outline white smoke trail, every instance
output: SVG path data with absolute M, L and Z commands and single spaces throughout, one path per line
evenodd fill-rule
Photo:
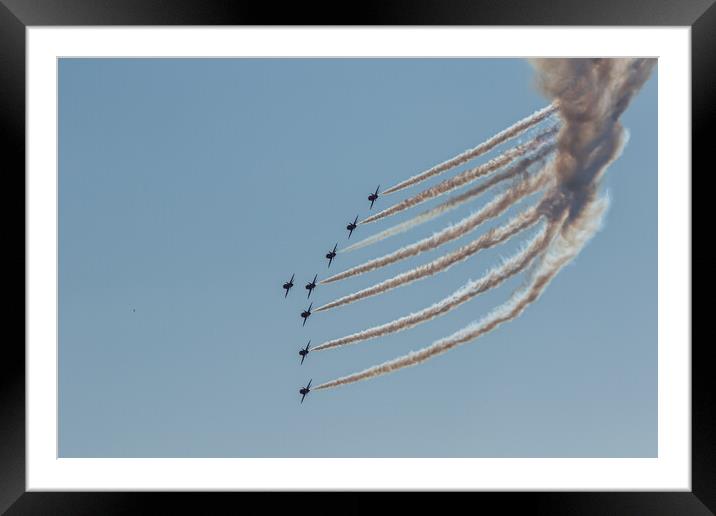
M 531 140 L 516 147 L 510 149 L 486 163 L 464 171 L 442 182 L 377 213 L 361 221 L 361 225 L 368 224 L 404 211 L 412 207 L 449 192 L 476 180 L 508 164 L 543 144 L 550 139 L 557 133 L 558 129 L 556 125 L 543 131 Z
M 548 166 L 534 175 L 508 189 L 477 212 L 465 218 L 458 223 L 447 227 L 431 236 L 386 255 L 369 261 L 334 275 L 321 281 L 322 285 L 365 273 L 388 265 L 437 247 L 460 237 L 476 228 L 485 221 L 498 216 L 519 200 L 533 193 L 546 186 L 552 178 Z
M 328 341 L 315 347 L 312 351 L 318 351 L 330 349 L 383 336 L 408 329 L 442 315 L 481 294 L 500 285 L 504 281 L 521 272 L 537 257 L 543 253 L 558 230 L 560 224 L 552 222 L 544 225 L 538 233 L 521 250 L 498 266 L 490 270 L 480 279 L 471 281 L 449 296 L 438 302 L 418 312 L 405 316 L 393 321 L 346 336 Z
M 581 217 L 569 226 L 564 227 L 564 231 L 550 247 L 530 281 L 524 288 L 517 292 L 505 303 L 478 322 L 472 324 L 445 338 L 439 340 L 417 352 L 411 352 L 404 356 L 369 368 L 365 370 L 317 385 L 314 390 L 322 390 L 357 382 L 393 372 L 406 367 L 416 365 L 465 343 L 469 342 L 493 330 L 503 323 L 515 319 L 531 304 L 536 301 L 551 281 L 564 266 L 575 257 L 597 230 L 608 203 L 605 198 L 584 205 Z
M 558 106 L 554 103 L 521 120 L 472 149 L 466 151 L 421 173 L 416 175 L 393 186 L 384 191 L 382 195 L 387 195 L 411 186 L 462 164 L 478 156 L 487 152 L 498 145 L 519 135 L 531 127 L 537 124 L 555 112 Z
M 502 182 L 516 177 L 524 173 L 534 164 L 542 165 L 547 157 L 556 149 L 553 143 L 542 146 L 537 152 L 523 158 L 500 173 L 490 177 L 479 185 L 451 198 L 431 209 L 423 212 L 414 217 L 355 243 L 341 250 L 341 253 L 347 253 L 373 244 L 409 230 L 448 212 L 460 206 Z
M 515 216 L 505 224 L 490 230 L 468 244 L 461 247 L 426 264 L 417 267 L 376 284 L 328 303 L 316 309 L 315 312 L 324 311 L 351 303 L 369 297 L 381 294 L 393 289 L 433 275 L 446 270 L 456 264 L 467 259 L 482 250 L 490 248 L 502 243 L 518 233 L 536 224 L 542 215 L 538 206 L 534 206 Z

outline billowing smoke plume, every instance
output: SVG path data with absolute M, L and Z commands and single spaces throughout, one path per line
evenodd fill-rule
M 544 108 L 521 120 L 472 149 L 466 151 L 453 158 L 446 161 L 410 178 L 384 191 L 382 195 L 387 195 L 411 186 L 439 174 L 449 170 L 485 153 L 492 149 L 498 145 L 518 136 L 531 127 L 537 124 L 552 114 L 557 110 L 554 104 Z
M 531 61 L 538 71 L 537 82 L 539 88 L 558 103 L 560 117 L 563 124 L 558 136 L 555 169 L 563 191 L 570 201 L 570 219 L 577 218 L 584 206 L 596 196 L 601 176 L 610 162 L 616 158 L 624 144 L 624 131 L 618 118 L 648 78 L 657 60 L 624 58 L 626 59 L 536 59 Z

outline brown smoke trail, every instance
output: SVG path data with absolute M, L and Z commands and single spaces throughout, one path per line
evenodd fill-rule
M 324 311 L 351 303 L 369 297 L 381 294 L 393 289 L 433 275 L 448 269 L 455 264 L 465 260 L 482 250 L 488 249 L 504 242 L 516 234 L 537 223 L 542 214 L 537 205 L 519 214 L 503 225 L 492 229 L 468 244 L 461 247 L 426 264 L 422 265 L 352 294 L 347 295 L 317 308 L 315 312 Z
M 431 236 L 386 255 L 369 261 L 332 276 L 323 280 L 320 284 L 326 284 L 365 273 L 388 265 L 437 247 L 456 239 L 473 230 L 485 221 L 498 216 L 519 200 L 546 186 L 552 178 L 548 167 L 522 182 L 516 184 L 494 199 L 477 212 L 465 218 L 457 224 L 449 226 Z
M 429 210 L 425 211 L 410 219 L 362 240 L 341 250 L 342 253 L 350 252 L 373 244 L 395 235 L 402 233 L 431 220 L 460 206 L 502 182 L 516 177 L 524 173 L 535 163 L 542 164 L 547 157 L 555 150 L 555 144 L 546 144 L 536 152 L 523 158 L 500 173 L 490 177 L 480 184 L 458 195 L 452 197 L 446 201 Z
M 385 190 L 382 195 L 387 195 L 403 189 L 423 181 L 429 178 L 449 170 L 485 153 L 500 144 L 522 134 L 523 132 L 537 124 L 555 112 L 557 108 L 555 104 L 553 104 L 544 108 L 521 120 L 472 149 L 466 151 L 452 158 Z
M 541 145 L 557 133 L 558 129 L 555 125 L 539 134 L 529 141 L 506 151 L 502 154 L 481 165 L 464 171 L 451 178 L 444 181 L 375 214 L 363 220 L 359 224 L 367 224 L 404 211 L 414 206 L 454 190 L 490 173 L 497 170 Z
M 482 278 L 469 282 L 446 298 L 418 312 L 405 316 L 393 321 L 343 337 L 331 340 L 317 346 L 312 350 L 319 351 L 334 348 L 383 336 L 408 329 L 442 315 L 454 309 L 475 297 L 491 289 L 498 287 L 501 283 L 524 270 L 537 257 L 543 253 L 559 228 L 559 224 L 551 223 L 544 226 L 523 249 L 500 265 L 487 272 Z
M 619 121 L 619 117 L 648 78 L 656 63 L 656 59 L 536 59 L 531 61 L 538 71 L 537 82 L 542 91 L 557 103 L 563 124 L 557 140 L 558 151 L 555 160 L 555 169 L 563 191 L 570 201 L 570 219 L 578 218 L 582 208 L 596 196 L 600 178 L 610 162 L 616 158 L 623 144 L 624 131 Z
M 517 292 L 505 303 L 478 322 L 472 324 L 445 338 L 439 340 L 417 352 L 411 352 L 404 356 L 369 368 L 359 372 L 318 385 L 313 389 L 318 390 L 331 388 L 357 382 L 393 372 L 406 367 L 416 365 L 465 343 L 472 341 L 496 328 L 503 323 L 515 319 L 531 304 L 536 301 L 561 268 L 574 258 L 599 227 L 604 212 L 608 203 L 604 200 L 596 200 L 585 206 L 582 213 L 589 215 L 575 220 L 571 227 L 564 227 L 564 234 L 549 249 L 526 287 Z

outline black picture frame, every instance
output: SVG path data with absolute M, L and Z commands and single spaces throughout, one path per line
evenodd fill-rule
M 716 120 L 716 0 L 645 0 L 630 3 L 623 0 L 563 0 L 544 2 L 525 0 L 460 0 L 364 1 L 341 5 L 342 9 L 299 3 L 276 6 L 270 3 L 221 0 L 0 0 L 0 132 L 4 160 L 5 202 L 3 206 L 8 215 L 13 208 L 24 211 L 24 205 L 15 207 L 9 202 L 25 192 L 25 30 L 27 26 L 140 25 L 456 25 L 691 26 L 692 116 L 692 167 L 706 170 L 708 122 Z M 148 507 L 160 503 L 162 513 L 191 511 L 209 515 L 218 511 L 219 505 L 236 503 L 236 497 L 251 497 L 241 502 L 266 502 L 246 493 L 55 493 L 25 492 L 25 341 L 6 333 L 0 380 L 0 510 L 9 514 L 140 514 L 153 512 Z M 712 514 L 716 512 L 716 428 L 711 414 L 716 403 L 708 350 L 712 341 L 693 339 L 692 349 L 692 492 L 470 493 L 470 504 L 498 504 L 501 511 L 521 511 L 540 514 Z M 279 509 L 284 500 L 288 510 L 334 511 L 332 499 L 272 494 L 271 508 Z M 373 510 L 375 494 L 353 493 L 343 496 L 341 512 L 355 514 Z M 5 313 L 19 327 L 25 307 L 13 299 Z M 404 510 L 411 509 L 406 504 L 430 508 L 424 494 L 413 494 L 401 501 Z M 6 250 L 5 257 L 25 257 L 25 233 L 15 239 L 22 252 Z

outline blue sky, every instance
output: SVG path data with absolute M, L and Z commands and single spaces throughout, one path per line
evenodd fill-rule
M 604 228 L 521 317 L 484 337 L 423 364 L 366 382 L 310 394 L 300 406 L 298 390 L 310 377 L 319 383 L 421 348 L 477 319 L 507 298 L 524 278 L 517 278 L 434 321 L 392 336 L 309 356 L 302 367 L 297 352 L 310 338 L 315 344 L 418 310 L 449 294 L 515 250 L 521 239 L 482 253 L 433 278 L 312 317 L 302 329 L 299 314 L 308 304 L 303 286 L 315 273 L 327 277 L 325 254 L 336 241 L 345 246 L 347 221 L 369 214 L 366 196 L 379 184 L 386 187 L 470 147 L 547 103 L 533 87 L 533 70 L 519 59 L 60 59 L 59 70 L 59 455 L 65 457 L 652 457 L 657 453 L 657 82 L 655 73 L 621 119 L 631 136 L 622 156 L 611 166 L 604 183 L 612 201 Z M 430 234 L 476 210 L 488 197 L 483 198 L 411 231 L 368 248 L 338 256 L 330 270 L 336 272 Z M 315 303 L 323 303 L 433 258 L 469 240 L 475 235 L 382 270 L 314 290 Z M 412 215 L 412 211 L 356 230 L 351 242 Z M 296 272 L 296 287 L 285 300 L 280 285 Z M 417 191 L 413 189 L 376 202 L 376 210 Z

